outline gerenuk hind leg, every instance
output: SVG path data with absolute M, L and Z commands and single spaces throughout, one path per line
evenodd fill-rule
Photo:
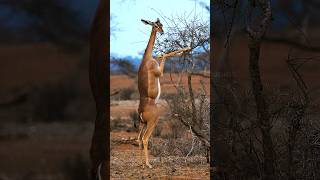
M 147 126 L 143 136 L 142 137 L 143 144 L 144 148 L 145 160 L 146 165 L 150 168 L 152 168 L 152 167 L 149 162 L 148 146 L 148 142 L 151 135 L 158 121 L 158 116 L 156 112 L 154 111 L 150 111 L 148 112 L 144 112 L 143 115 L 144 120 L 148 121 L 147 122 Z M 153 109 L 156 110 L 156 108 Z

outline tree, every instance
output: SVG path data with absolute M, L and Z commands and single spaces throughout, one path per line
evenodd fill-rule
M 167 21 L 168 30 L 165 35 L 159 38 L 155 46 L 156 54 L 166 53 L 185 48 L 190 47 L 191 51 L 179 57 L 168 60 L 167 64 L 169 64 L 171 80 L 176 89 L 177 93 L 174 97 L 167 99 L 171 112 L 170 111 L 172 117 L 178 120 L 189 129 L 190 129 L 195 136 L 203 143 L 204 148 L 208 150 L 210 146 L 209 135 L 209 122 L 210 104 L 208 96 L 208 92 L 206 92 L 204 84 L 202 84 L 202 88 L 200 92 L 196 93 L 193 87 L 192 80 L 193 76 L 199 76 L 203 78 L 209 78 L 208 72 L 209 68 L 209 23 L 204 18 L 197 14 L 186 13 L 180 16 L 176 16 L 171 18 L 167 17 L 163 20 Z M 187 75 L 187 87 L 183 86 L 181 79 L 183 75 Z M 178 80 L 174 80 L 172 75 L 174 72 L 178 74 Z M 177 72 L 176 69 L 180 69 Z
M 247 27 L 247 31 L 249 35 L 249 49 L 250 53 L 249 62 L 249 68 L 251 80 L 252 91 L 254 95 L 257 108 L 257 112 L 256 112 L 259 125 L 262 135 L 262 144 L 264 156 L 263 157 L 263 172 L 262 179 L 268 180 L 271 179 L 276 179 L 275 164 L 275 158 L 274 147 L 271 136 L 271 124 L 270 119 L 269 108 L 267 103 L 265 97 L 263 89 L 263 84 L 261 80 L 260 67 L 259 68 L 260 51 L 261 47 L 262 39 L 270 25 L 272 16 L 271 11 L 271 2 L 268 0 L 259 0 L 257 6 L 261 9 L 262 13 L 262 19 L 257 30 L 253 30 L 252 26 L 249 20 Z M 249 12 L 248 19 L 251 19 L 252 12 Z
M 215 157 L 216 179 L 293 179 L 318 178 L 319 174 L 314 171 L 315 165 L 306 162 L 299 154 L 304 153 L 312 163 L 316 163 L 316 158 L 320 155 L 315 155 L 315 144 L 308 141 L 317 137 L 318 128 L 311 127 L 309 123 L 318 123 L 313 120 L 308 120 L 307 113 L 312 104 L 309 91 L 301 74 L 300 70 L 304 63 L 313 62 L 319 58 L 315 56 L 307 57 L 293 57 L 291 52 L 295 49 L 310 51 L 317 51 L 315 46 L 310 46 L 307 40 L 300 42 L 301 37 L 309 37 L 305 34 L 300 33 L 293 36 L 286 32 L 276 36 L 277 40 L 269 40 L 275 37 L 276 32 L 282 32 L 286 26 L 278 26 L 272 25 L 276 18 L 281 18 L 271 12 L 276 8 L 276 4 L 268 0 L 251 0 L 247 1 L 229 0 L 216 1 L 210 10 L 215 8 L 213 29 L 214 33 L 214 47 L 222 49 L 218 59 L 215 53 L 212 60 L 213 67 L 211 73 L 215 75 L 211 80 L 213 92 L 213 114 L 211 122 L 212 126 L 211 131 L 213 138 L 210 142 L 213 146 L 213 157 Z M 260 69 L 262 42 L 270 42 L 290 45 L 292 48 L 289 53 L 287 61 L 289 70 L 291 74 L 298 87 L 291 87 L 293 92 L 285 90 L 289 95 L 285 98 L 281 96 L 278 89 L 274 90 L 264 86 Z M 245 31 L 249 41 L 241 41 L 247 43 L 249 52 L 248 57 L 249 67 L 250 87 L 240 85 L 238 77 L 233 76 L 231 67 L 230 48 L 234 41 L 234 36 L 243 36 Z M 313 147 L 309 151 L 307 147 Z

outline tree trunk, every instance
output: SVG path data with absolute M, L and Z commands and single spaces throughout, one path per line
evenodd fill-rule
M 263 92 L 263 87 L 261 79 L 260 69 L 259 64 L 259 60 L 261 44 L 261 39 L 256 40 L 251 38 L 249 46 L 250 55 L 249 62 L 249 68 L 251 80 L 252 88 L 256 104 L 258 124 L 262 134 L 263 152 L 264 157 L 263 158 L 263 165 L 264 169 L 263 178 L 265 180 L 272 180 L 276 179 L 274 163 L 275 163 L 275 157 L 274 148 L 270 131 L 271 130 L 271 126 L 269 110 Z
M 107 152 L 110 147 L 110 140 L 109 138 L 110 126 L 108 118 L 109 114 L 109 106 L 108 102 L 109 96 L 109 82 L 107 77 L 109 76 L 109 55 L 107 49 L 107 42 L 109 42 L 109 29 L 109 25 L 107 20 L 109 15 L 107 8 L 107 0 L 100 0 L 99 7 L 98 7 L 96 16 L 92 25 L 90 40 L 90 62 L 89 71 L 90 81 L 91 87 L 96 105 L 97 114 L 96 117 L 94 131 L 91 145 L 90 149 L 91 167 L 91 177 L 93 180 L 98 179 L 109 179 L 110 160 L 110 156 Z
M 259 63 L 261 44 L 263 38 L 265 34 L 271 23 L 272 14 L 271 11 L 271 4 L 270 0 L 257 0 L 257 1 L 262 12 L 262 19 L 259 25 L 259 29 L 255 31 L 250 27 L 250 22 L 247 22 L 247 29 L 249 36 L 249 67 L 252 89 L 256 104 L 258 125 L 261 132 L 262 138 L 263 164 L 263 168 L 262 179 L 267 180 L 272 180 L 277 179 L 275 169 L 275 153 L 271 135 L 271 128 L 270 115 L 268 105 L 266 101 L 265 96 L 263 92 L 263 86 L 261 78 Z M 252 14 L 252 9 L 250 9 L 247 19 L 250 21 Z M 250 8 L 255 8 L 255 5 L 254 5 Z

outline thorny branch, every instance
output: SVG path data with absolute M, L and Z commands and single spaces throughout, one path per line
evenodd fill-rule
M 204 72 L 204 68 L 209 64 L 209 28 L 208 23 L 203 21 L 197 13 L 191 19 L 191 12 L 188 15 L 171 18 L 164 16 L 169 24 L 169 28 L 165 35 L 159 38 L 156 45 L 159 54 L 166 52 L 170 52 L 176 49 L 180 49 L 186 47 L 190 47 L 190 52 L 185 53 L 178 57 L 172 59 L 170 65 L 170 78 L 172 83 L 177 91 L 177 95 L 174 96 L 174 99 L 167 99 L 168 103 L 171 107 L 171 114 L 173 118 L 179 120 L 186 128 L 190 129 L 193 135 L 197 137 L 202 143 L 204 147 L 208 148 L 210 147 L 209 138 L 209 116 L 209 103 L 207 103 L 207 98 L 200 98 L 193 88 L 193 76 L 199 76 L 202 78 L 209 78 L 208 73 Z M 187 77 L 187 82 L 186 87 L 182 84 L 183 75 Z M 177 75 L 177 81 L 175 81 L 173 74 Z M 200 111 L 204 111 L 207 110 L 206 112 L 200 113 Z

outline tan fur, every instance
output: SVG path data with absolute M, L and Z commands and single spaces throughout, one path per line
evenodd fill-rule
M 163 74 L 163 72 L 165 61 L 168 57 L 179 56 L 186 52 L 191 50 L 191 48 L 185 48 L 156 57 L 156 59 L 152 57 L 152 52 L 157 32 L 163 33 L 162 26 L 159 19 L 155 22 L 141 20 L 146 24 L 152 25 L 152 31 L 150 36 L 149 41 L 139 68 L 138 75 L 138 86 L 140 97 L 140 99 L 138 111 L 141 123 L 140 124 L 140 131 L 137 140 L 141 149 L 143 143 L 143 146 L 145 157 L 145 162 L 148 167 L 152 168 L 149 162 L 148 153 L 148 141 L 154 129 L 158 122 L 159 118 L 159 111 L 156 104 L 159 99 L 160 94 L 161 90 L 159 79 Z M 161 61 L 159 66 L 157 60 Z
M 165 58 L 163 58 L 159 66 L 157 62 L 152 56 L 152 51 L 154 44 L 157 32 L 163 32 L 162 27 L 157 26 L 153 25 L 152 30 L 149 41 L 142 60 L 139 68 L 138 75 L 138 86 L 140 97 L 140 101 L 139 105 L 138 112 L 141 118 L 140 131 L 138 137 L 139 146 L 142 148 L 142 142 L 144 150 L 145 158 L 145 162 L 148 167 L 152 168 L 149 162 L 148 151 L 148 142 L 151 135 L 159 119 L 158 109 L 156 105 L 156 98 L 159 97 L 160 90 L 160 86 L 158 84 L 158 78 L 163 75 L 163 71 Z

